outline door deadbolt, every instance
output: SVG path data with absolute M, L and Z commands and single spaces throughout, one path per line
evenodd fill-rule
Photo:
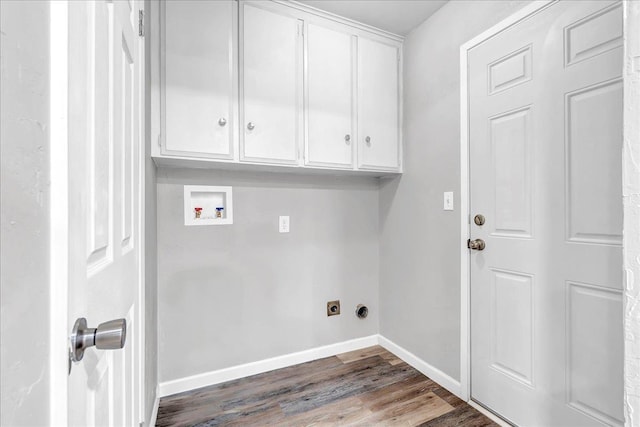
M 481 214 L 476 214 L 474 218 L 474 222 L 477 226 L 481 226 L 485 224 L 485 217 Z
M 481 239 L 477 239 L 471 240 L 469 239 L 467 245 L 469 249 L 481 251 L 485 249 L 485 242 Z
M 88 328 L 87 323 L 85 318 L 78 318 L 75 323 L 70 338 L 70 359 L 74 362 L 79 362 L 83 358 L 85 349 L 94 346 L 98 349 L 120 349 L 124 347 L 126 339 L 126 320 L 122 319 L 112 320 L 101 324 L 96 328 Z

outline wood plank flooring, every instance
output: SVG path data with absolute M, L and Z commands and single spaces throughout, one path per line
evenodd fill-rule
M 364 426 L 464 426 L 474 427 L 497 426 L 492 421 L 380 346 L 368 348 L 343 354 L 166 397 L 161 399 L 156 426 L 208 426 L 331 426 L 335 425 Z

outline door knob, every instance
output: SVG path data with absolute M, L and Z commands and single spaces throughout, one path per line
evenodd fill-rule
M 469 249 L 481 251 L 485 249 L 485 243 L 482 239 L 478 239 L 472 240 L 469 239 L 467 245 Z
M 371 146 L 371 138 L 370 136 L 366 136 L 365 141 L 367 145 L 367 146 Z
M 253 122 L 249 122 L 247 125 L 247 129 L 251 131 L 252 130 L 256 127 L 255 126 Z
M 222 119 L 221 117 L 218 121 L 219 126 L 223 127 L 227 124 L 227 120 L 223 117 Z
M 72 361 L 77 362 L 83 359 L 84 351 L 88 348 L 94 346 L 99 349 L 120 349 L 124 347 L 126 339 L 126 319 L 121 319 L 113 320 L 102 323 L 96 328 L 88 328 L 87 323 L 85 318 L 78 318 L 75 323 L 70 338 L 70 357 Z
M 351 144 L 350 143 L 351 138 L 350 134 L 346 134 L 344 138 L 347 145 Z

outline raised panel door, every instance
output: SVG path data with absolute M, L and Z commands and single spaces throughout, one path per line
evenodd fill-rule
M 471 224 L 471 239 L 484 239 L 487 247 L 471 254 L 471 397 L 517 425 L 572 426 L 623 425 L 622 224 L 622 12 L 620 2 L 594 1 L 590 2 L 556 2 L 469 50 L 469 101 L 470 203 L 471 215 L 483 214 L 487 221 L 482 225 Z
M 83 359 L 73 365 L 68 378 L 67 397 L 67 425 L 139 425 L 144 418 L 142 407 L 142 334 L 141 285 L 142 245 L 141 192 L 144 105 L 142 97 L 144 82 L 144 39 L 138 36 L 138 14 L 143 5 L 142 1 L 116 1 L 98 0 L 90 2 L 56 2 L 52 7 L 59 26 L 68 19 L 68 68 L 64 73 L 68 84 L 68 133 L 65 141 L 59 140 L 59 151 L 66 150 L 65 194 L 58 194 L 62 198 L 68 197 L 69 211 L 58 215 L 65 215 L 66 242 L 58 249 L 66 252 L 69 262 L 59 268 L 68 269 L 68 334 L 78 318 L 85 317 L 90 328 L 103 322 L 121 318 L 126 320 L 126 339 L 123 348 L 118 350 L 101 350 L 94 347 L 86 349 Z M 51 61 L 67 61 L 61 53 Z

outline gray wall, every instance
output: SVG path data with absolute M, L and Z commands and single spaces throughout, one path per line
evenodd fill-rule
M 160 378 L 162 382 L 378 333 L 378 229 L 378 183 L 376 178 L 312 176 L 284 174 L 171 169 L 158 169 L 158 242 Z M 225 226 L 183 226 L 183 188 L 185 184 L 233 186 L 234 224 Z M 341 299 L 342 315 L 330 318 L 326 317 L 326 301 Z M 290 215 L 291 231 L 287 234 L 278 233 L 278 215 Z M 369 305 L 370 313 L 366 321 L 355 318 L 355 306 L 361 302 Z
M 501 20 L 529 2 L 506 1 L 452 1 L 446 4 L 430 18 L 410 33 L 404 45 L 404 173 L 402 177 L 382 183 L 380 193 L 380 300 L 383 305 L 380 321 L 380 333 L 458 381 L 460 377 L 460 248 L 462 242 L 460 232 L 460 119 L 459 46 Z M 454 191 L 455 211 L 442 211 L 443 191 Z
M 0 204 L 2 208 L 0 224 L 0 250 L 2 255 L 0 266 L 0 370 L 2 377 L 0 389 L 0 426 L 48 425 L 49 416 L 49 315 L 49 137 L 48 133 L 49 111 L 49 7 L 48 2 L 4 1 L 0 2 L 0 67 L 1 71 L 0 136 Z
M 146 425 L 149 425 L 155 402 L 158 382 L 158 345 L 157 258 L 157 229 L 156 222 L 157 208 L 156 185 L 156 167 L 150 156 L 151 150 L 151 144 L 154 137 L 151 128 L 151 82 L 150 43 L 151 37 L 147 36 L 145 40 L 145 82 L 146 86 L 145 91 L 145 188 L 145 266 L 145 370 L 145 415 Z M 145 9 L 149 17 L 150 5 L 150 0 L 145 0 Z M 154 22 L 148 22 L 147 26 L 157 24 Z

